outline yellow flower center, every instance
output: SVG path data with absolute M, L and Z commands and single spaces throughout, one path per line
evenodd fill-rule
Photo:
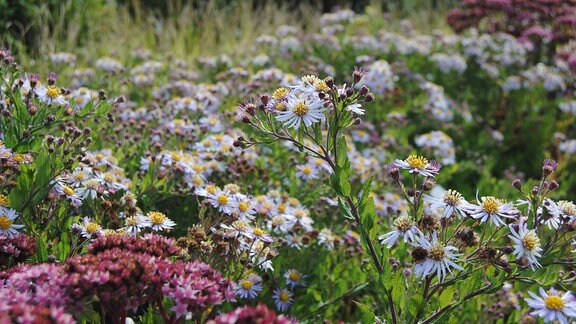
M 227 190 L 234 194 L 239 192 L 240 191 L 240 187 L 238 185 L 234 184 L 228 184 L 223 188 Z
M 86 189 L 87 188 L 88 189 L 97 190 L 99 186 L 99 181 L 95 179 L 91 179 L 85 182 Z
M 548 296 L 545 301 L 545 305 L 548 309 L 558 311 L 560 311 L 564 309 L 564 303 L 561 297 L 553 295 L 552 296 Z
M 502 203 L 497 199 L 493 197 L 489 196 L 491 197 L 483 197 L 482 208 L 487 212 L 492 214 L 498 212 L 498 210 Z
M 74 180 L 79 181 L 83 181 L 85 179 L 85 175 L 84 172 L 80 171 L 73 174 L 75 175 L 73 176 Z
M 286 105 L 284 103 L 280 103 L 276 106 L 276 110 L 281 111 L 285 111 L 286 109 Z
M 109 172 L 105 172 L 107 173 L 104 173 L 103 178 L 106 182 L 111 183 L 115 182 L 116 180 L 116 176 L 113 174 Z
M 309 107 L 304 101 L 300 101 L 296 103 L 293 109 L 293 113 L 298 116 L 301 117 L 305 115 L 309 112 Z
M 289 91 L 290 90 L 284 87 L 283 87 L 276 89 L 272 94 L 272 98 L 277 101 L 282 99 L 286 97 L 288 95 Z
M 236 229 L 241 231 L 245 229 L 246 229 L 247 225 L 245 222 L 239 220 L 232 222 L 232 226 Z
M 317 91 L 328 92 L 330 89 L 324 80 L 319 80 L 314 83 L 314 86 Z
M 73 196 L 75 193 L 75 191 L 71 188 L 67 186 L 63 186 L 63 192 L 68 196 Z
M 252 282 L 249 280 L 243 280 L 241 285 L 244 290 L 248 290 L 252 288 Z
M 296 218 L 300 218 L 300 219 L 306 216 L 306 212 L 305 214 L 304 210 L 298 209 L 294 211 L 293 214 Z
M 525 249 L 530 251 L 534 251 L 534 250 L 539 248 L 540 246 L 540 241 L 538 237 L 534 231 L 528 231 L 530 232 L 526 233 L 522 239 L 522 242 Z
M 247 203 L 245 202 L 240 202 L 238 206 L 238 208 L 241 212 L 245 212 L 247 211 L 249 207 Z
M 4 230 L 8 230 L 12 224 L 13 222 L 7 216 L 3 215 L 1 216 L 0 217 L 0 229 Z
M 206 187 L 206 191 L 211 194 L 214 194 L 216 191 L 216 186 L 212 185 L 207 185 Z
M 422 156 L 410 155 L 405 161 L 408 163 L 411 168 L 422 169 L 424 169 L 428 164 L 428 160 Z
M 286 209 L 286 205 L 284 204 L 279 204 L 277 208 L 279 213 L 284 213 Z
M 229 200 L 228 197 L 222 194 L 220 194 L 219 196 L 218 194 L 217 201 L 219 205 L 227 205 Z
M 312 171 L 312 169 L 310 167 L 306 166 L 302 169 L 302 173 L 306 175 L 310 175 Z
M 48 86 L 50 87 L 47 87 L 47 94 L 50 98 L 54 98 L 58 97 L 61 93 L 60 89 L 56 87 L 52 86 Z
M 9 206 L 8 197 L 6 195 L 0 194 L 0 206 L 4 207 L 8 207 Z
M 402 216 L 398 218 L 393 222 L 393 223 L 396 228 L 400 231 L 404 233 L 405 232 L 411 228 L 413 224 L 413 220 L 410 217 L 406 216 Z
M 259 228 L 255 228 L 254 227 L 253 232 L 256 236 L 263 236 L 265 234 L 264 230 L 263 230 Z
M 289 275 L 289 279 L 292 281 L 298 281 L 300 279 L 300 275 L 296 272 L 291 272 Z
M 97 231 L 100 230 L 100 226 L 97 224 L 93 222 L 89 222 L 85 227 L 87 233 L 92 234 Z
M 462 199 L 462 195 L 456 191 L 450 189 L 445 193 L 443 198 L 444 202 L 448 204 L 449 205 L 454 206 L 458 205 L 461 199 Z
M 105 156 L 103 154 L 99 153 L 95 155 L 95 159 L 98 161 L 99 161 L 103 160 Z
M 445 251 L 443 246 L 439 245 L 435 245 L 429 250 L 429 254 L 428 254 L 431 259 L 437 261 L 441 261 L 444 259 L 445 255 Z
M 157 224 L 162 224 L 166 218 L 166 215 L 160 212 L 154 211 L 152 211 L 148 213 L 148 216 L 152 223 Z
M 133 216 L 126 218 L 125 222 L 127 226 L 135 226 L 139 224 L 139 221 L 137 217 Z
M 279 296 L 279 299 L 283 302 L 289 302 L 290 298 L 290 297 L 287 291 L 282 291 Z
M 576 215 L 576 205 L 568 201 L 559 201 L 558 204 L 561 210 L 565 215 L 569 215 L 574 216 Z
M 25 159 L 24 155 L 20 154 L 14 154 L 13 156 L 13 160 L 18 163 L 21 163 L 25 161 Z
M 182 157 L 181 155 L 175 152 L 171 153 L 172 160 L 177 162 L 181 161 Z

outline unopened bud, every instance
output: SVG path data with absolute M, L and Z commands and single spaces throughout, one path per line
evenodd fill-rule
M 521 186 L 522 184 L 520 179 L 515 179 L 512 183 L 512 185 L 515 189 L 520 190 L 521 190 Z
M 549 190 L 553 191 L 554 190 L 555 190 L 559 188 L 559 184 L 556 180 L 552 180 L 549 184 Z
M 373 99 L 375 99 L 373 94 L 371 93 L 367 93 L 369 94 L 366 94 L 365 98 L 366 102 L 371 102 L 375 100 Z
M 57 75 L 55 73 L 51 72 L 48 77 L 47 81 L 48 85 L 53 85 L 55 84 L 57 79 Z
M 369 88 L 365 85 L 363 85 L 359 90 L 359 94 L 363 96 L 369 93 Z

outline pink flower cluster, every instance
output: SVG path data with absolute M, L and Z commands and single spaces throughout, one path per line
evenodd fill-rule
M 286 324 L 295 323 L 297 322 L 283 315 L 277 316 L 277 314 L 262 304 L 257 305 L 259 306 L 253 307 L 246 306 L 238 308 L 230 312 L 218 316 L 213 320 L 207 322 L 207 324 L 269 324 Z
M 559 44 L 566 43 L 572 39 L 576 39 L 576 0 L 463 0 L 460 8 L 451 10 L 446 18 L 448 23 L 457 33 L 473 27 L 478 28 L 484 25 L 488 33 L 503 32 L 508 33 L 528 42 L 536 39 Z
M 9 322 L 10 317 L 14 322 L 23 323 L 73 323 L 73 318 L 68 312 L 75 308 L 80 309 L 65 291 L 68 283 L 68 278 L 65 274 L 61 265 L 53 264 L 39 264 L 37 265 L 24 265 L 15 267 L 6 272 L 0 274 L 2 281 L 0 288 L 0 323 Z
M 200 262 L 177 262 L 175 263 L 167 263 L 159 266 L 161 281 L 165 283 L 162 288 L 163 295 L 171 298 L 174 302 L 172 319 L 177 319 L 185 317 L 188 313 L 192 313 L 196 318 L 200 318 L 201 314 L 210 307 L 218 305 L 225 301 L 235 301 L 234 283 L 228 279 L 223 278 L 221 274 L 213 269 L 207 264 Z
M 37 244 L 34 239 L 24 234 L 16 234 L 18 235 L 10 236 L 0 235 L 0 268 L 3 266 L 13 265 L 17 263 L 22 262 L 33 255 L 36 251 L 36 246 Z
M 98 305 L 106 314 L 102 320 L 117 323 L 123 322 L 141 306 L 150 305 L 157 306 L 166 322 L 176 322 L 187 315 L 191 315 L 198 319 L 209 309 L 224 302 L 234 300 L 234 283 L 206 264 L 199 262 L 172 262 L 167 258 L 179 252 L 173 240 L 156 235 L 150 235 L 143 238 L 111 235 L 100 237 L 92 242 L 88 253 L 68 259 L 64 264 L 54 264 L 22 265 L 0 273 L 0 315 L 24 323 L 59 322 L 66 323 L 74 320 L 70 314 L 78 314 L 87 304 Z M 171 314 L 166 312 L 163 303 L 166 297 L 171 298 L 173 306 Z M 6 322 L 0 316 L 0 323 Z
M 180 254 L 180 248 L 176 246 L 174 238 L 168 238 L 160 235 L 150 234 L 145 234 L 144 237 L 119 235 L 104 235 L 92 241 L 87 251 L 92 254 L 96 254 L 106 250 L 116 248 L 137 253 L 144 253 L 150 256 L 153 256 L 161 258 L 166 258 Z

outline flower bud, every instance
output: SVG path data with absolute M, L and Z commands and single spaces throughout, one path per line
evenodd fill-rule
M 512 182 L 512 186 L 516 189 L 520 191 L 521 191 L 521 186 L 522 184 L 520 179 L 516 179 Z

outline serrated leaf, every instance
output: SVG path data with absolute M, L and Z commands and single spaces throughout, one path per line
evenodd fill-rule
M 452 302 L 454 298 L 454 294 L 455 290 L 454 286 L 449 286 L 445 288 L 444 288 L 440 295 L 438 297 L 439 304 L 440 308 L 446 306 Z
M 338 197 L 338 202 L 340 213 L 342 213 L 346 219 L 354 220 L 351 209 L 350 208 L 346 202 L 340 197 Z

